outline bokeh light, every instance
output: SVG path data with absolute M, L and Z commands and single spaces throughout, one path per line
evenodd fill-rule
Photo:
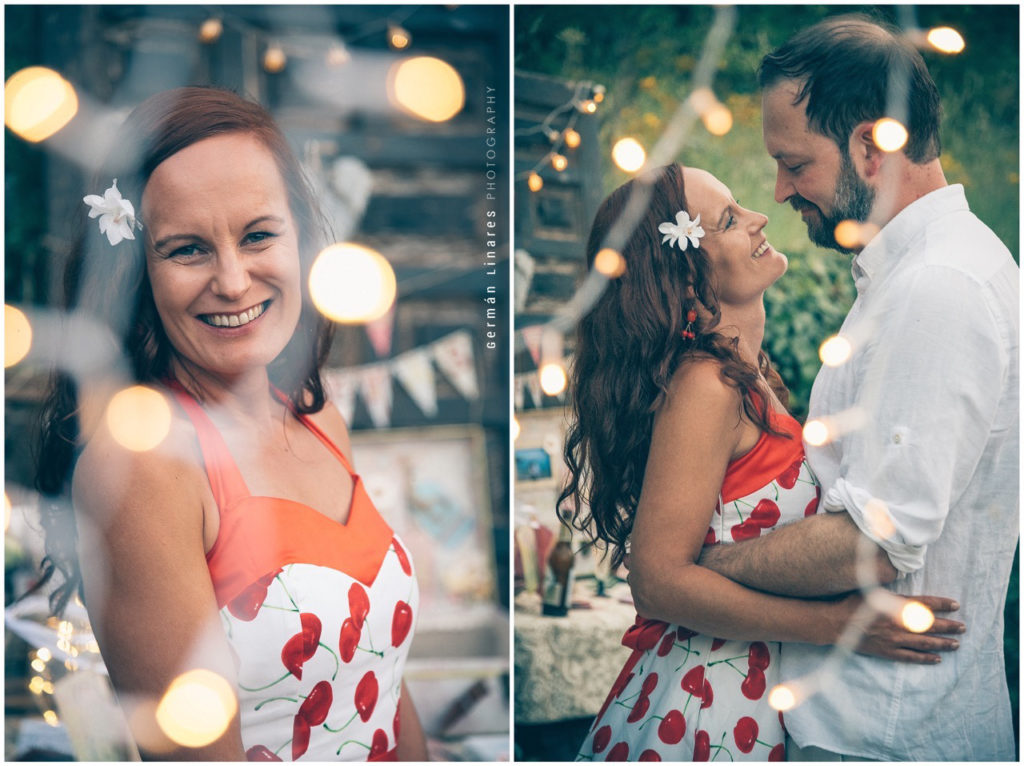
M 528 188 L 533 192 L 539 192 L 543 187 L 544 183 L 542 178 L 537 172 L 531 172 L 527 181 Z
M 631 137 L 626 137 L 617 141 L 612 148 L 612 159 L 618 167 L 627 172 L 634 172 L 642 168 L 646 160 L 646 152 L 642 145 L 635 139 Z
M 386 314 L 394 302 L 397 291 L 397 281 L 392 267 L 381 254 L 369 248 L 351 243 L 338 243 L 325 248 L 317 257 L 309 275 L 309 287 L 312 300 L 318 310 L 333 321 L 351 324 L 370 322 Z
M 837 243 L 842 247 L 848 249 L 854 249 L 863 245 L 860 240 L 860 225 L 855 221 L 850 219 L 846 219 L 837 224 L 834 230 L 834 237 Z
M 581 142 L 581 137 L 578 131 L 569 127 L 563 134 L 563 139 L 567 147 L 571 149 L 577 148 Z
M 731 111 L 723 104 L 717 103 L 702 113 L 702 120 L 706 128 L 712 135 L 719 136 L 724 136 L 730 131 L 733 125 L 733 117 Z
M 44 67 L 28 67 L 17 72 L 5 82 L 5 123 L 10 130 L 26 140 L 35 143 L 47 139 L 66 125 L 78 112 L 78 98 L 73 86 L 55 71 Z
M 511 421 L 511 433 L 513 442 L 517 440 L 519 436 L 521 429 L 517 418 L 513 417 Z
M 773 709 L 784 712 L 793 708 L 797 701 L 794 692 L 787 686 L 783 684 L 779 684 L 772 688 L 768 697 L 768 703 Z
M 876 145 L 885 152 L 896 152 L 904 146 L 908 138 L 908 133 L 903 124 L 894 119 L 886 117 L 876 121 L 872 131 L 872 136 Z
M 449 120 L 461 111 L 465 102 L 465 90 L 461 76 L 450 64 L 438 58 L 427 56 L 420 56 L 402 60 L 393 66 L 388 76 L 388 94 L 392 102 L 415 116 L 431 122 L 443 122 Z
M 395 50 L 404 50 L 410 46 L 412 39 L 411 34 L 404 28 L 396 24 L 391 24 L 388 28 L 388 43 L 391 48 Z
M 830 438 L 830 430 L 825 422 L 817 419 L 807 421 L 803 429 L 803 438 L 810 446 L 821 446 L 828 442 Z
M 950 27 L 937 27 L 930 30 L 927 35 L 927 41 L 931 45 L 938 51 L 950 54 L 960 53 L 965 48 L 965 41 L 958 31 Z
M 57 715 L 54 710 L 50 709 L 43 712 L 42 716 L 44 721 L 51 727 L 57 727 L 60 723 Z
M 186 672 L 172 681 L 156 709 L 156 720 L 164 734 L 179 745 L 195 748 L 207 745 L 215 741 L 225 732 L 237 709 L 237 701 L 230 684 L 221 676 L 209 670 L 198 669 Z
M 5 533 L 9 529 L 12 513 L 12 504 L 9 497 L 5 491 L 4 496 L 4 529 Z
M 15 307 L 5 304 L 4 311 L 4 322 L 5 326 L 4 337 L 5 369 L 17 364 L 26 357 L 31 348 L 32 340 L 32 330 L 31 325 L 26 315 Z
M 623 274 L 626 269 L 626 265 L 624 257 L 617 251 L 611 248 L 603 248 L 595 255 L 594 264 L 594 269 L 609 278 L 617 278 Z
M 903 607 L 900 614 L 900 618 L 904 626 L 911 632 L 922 633 L 930 629 L 934 622 L 934 615 L 930 609 L 922 603 L 915 601 L 909 601 Z
M 112 436 L 121 445 L 129 450 L 141 452 L 151 450 L 160 444 L 169 433 L 173 414 L 164 396 L 154 389 L 145 386 L 137 385 L 120 391 L 111 398 L 106 411 L 106 422 Z
M 263 59 L 263 68 L 269 73 L 274 74 L 282 72 L 285 68 L 287 64 L 287 57 L 283 49 L 278 44 L 273 44 L 266 49 Z
M 852 351 L 852 347 L 848 339 L 840 335 L 836 335 L 829 338 L 820 345 L 819 352 L 819 356 L 824 365 L 831 367 L 836 367 L 840 366 L 849 360 Z
M 223 23 L 221 19 L 217 17 L 212 17 L 205 20 L 200 26 L 198 34 L 199 40 L 204 43 L 211 43 L 217 41 L 221 36 L 223 32 Z
M 579 103 L 578 108 L 581 112 L 588 114 L 594 114 L 597 110 L 597 101 L 590 99 L 585 99 Z
M 566 389 L 567 379 L 566 373 L 561 364 L 552 362 L 541 366 L 539 374 L 541 388 L 548 396 L 556 396 Z
M 553 153 L 550 160 L 552 166 L 556 171 L 561 172 L 565 170 L 568 165 L 568 161 L 566 157 L 558 153 Z

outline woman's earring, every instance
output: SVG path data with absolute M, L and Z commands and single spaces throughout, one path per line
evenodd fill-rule
M 693 322 L 696 321 L 697 315 L 696 311 L 694 309 L 690 309 L 687 313 L 687 324 L 682 333 L 682 338 L 691 340 L 695 339 L 695 334 L 692 329 Z

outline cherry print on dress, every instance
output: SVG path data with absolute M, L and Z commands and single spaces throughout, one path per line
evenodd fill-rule
M 388 749 L 388 740 L 386 732 L 382 729 L 377 728 L 374 732 L 372 738 L 372 742 L 369 753 L 369 758 L 372 759 L 386 753 Z
M 302 631 L 289 638 L 282 649 L 281 655 L 282 663 L 296 678 L 302 680 L 302 665 L 314 655 L 318 646 L 321 630 L 320 620 L 313 613 L 300 613 Z
M 695 743 L 693 757 L 693 761 L 708 761 L 710 757 L 710 736 L 708 732 L 704 730 L 698 730 L 695 736 Z
M 799 476 L 803 461 L 802 455 L 788 468 L 778 477 L 777 481 L 780 486 L 786 489 L 792 489 L 795 485 Z
M 663 718 L 658 728 L 658 735 L 660 740 L 666 744 L 675 745 L 683 739 L 686 729 L 686 720 L 681 711 L 677 710 L 672 710 Z
M 757 739 L 759 728 L 755 719 L 749 716 L 745 716 L 740 718 L 733 730 L 734 738 L 736 744 L 742 753 L 750 753 Z
M 261 744 L 249 748 L 246 752 L 246 757 L 247 761 L 281 761 L 282 759 L 265 746 Z
M 350 615 L 356 627 L 361 630 L 370 608 L 370 602 L 366 592 L 362 585 L 358 582 L 354 582 L 350 588 L 348 593 L 349 609 Z
M 607 761 L 618 761 L 620 762 L 629 760 L 629 747 L 627 743 L 623 741 L 619 741 L 608 754 Z
M 662 759 L 659 754 L 655 750 L 651 749 L 647 749 L 640 754 L 638 761 L 661 761 Z
M 360 718 L 364 723 L 368 721 L 372 714 L 377 702 L 379 689 L 377 679 L 372 669 L 364 675 L 356 687 L 354 698 L 355 705 Z
M 279 569 L 277 571 L 267 574 L 250 585 L 238 596 L 227 604 L 228 611 L 238 619 L 249 622 L 255 619 L 266 598 L 269 587 L 275 577 L 283 570 Z
M 396 538 L 392 537 L 392 546 L 398 558 L 401 567 L 404 573 L 408 576 L 412 576 L 412 569 L 407 555 L 403 548 Z
M 391 639 L 393 647 L 399 647 L 407 636 L 412 624 L 412 610 L 409 604 L 404 601 L 399 600 L 396 604 L 393 616 L 391 632 Z
M 593 738 L 592 749 L 594 753 L 602 753 L 608 745 L 612 734 L 611 727 L 606 725 L 598 729 Z

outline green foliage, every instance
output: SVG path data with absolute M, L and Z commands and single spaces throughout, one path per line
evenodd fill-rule
M 848 256 L 816 248 L 807 239 L 806 228 L 795 211 L 774 202 L 775 166 L 763 150 L 756 71 L 762 56 L 797 30 L 834 13 L 860 12 L 898 23 L 909 6 L 737 6 L 737 20 L 713 84 L 717 96 L 733 111 L 733 129 L 724 137 L 711 136 L 699 122 L 693 126 L 676 160 L 709 170 L 727 184 L 741 204 L 770 216 L 766 234 L 775 248 L 789 255 L 790 271 L 766 294 L 768 321 L 764 345 L 791 390 L 794 413 L 803 415 L 818 363 L 817 346 L 838 328 L 854 297 Z M 601 155 L 607 158 L 616 139 L 631 135 L 647 148 L 654 147 L 675 110 L 690 91 L 690 81 L 715 15 L 713 6 L 516 6 L 515 67 L 520 70 L 544 73 L 570 80 L 591 80 L 606 85 L 607 95 L 599 110 Z M 948 25 L 962 31 L 968 46 L 958 57 L 924 52 L 943 99 L 943 165 L 950 183 L 963 183 L 972 209 L 997 233 L 1016 257 L 1019 249 L 1018 10 L 1016 6 L 932 6 L 916 8 L 920 27 Z M 610 164 L 603 168 L 605 192 L 609 192 L 630 177 Z

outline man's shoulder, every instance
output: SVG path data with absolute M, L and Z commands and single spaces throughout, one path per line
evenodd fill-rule
M 965 275 L 981 283 L 985 283 L 995 278 L 1005 278 L 1020 271 L 1010 251 L 998 236 L 970 210 L 964 208 L 935 219 L 923 228 L 920 243 L 921 257 L 918 262 L 921 267 L 946 268 Z

